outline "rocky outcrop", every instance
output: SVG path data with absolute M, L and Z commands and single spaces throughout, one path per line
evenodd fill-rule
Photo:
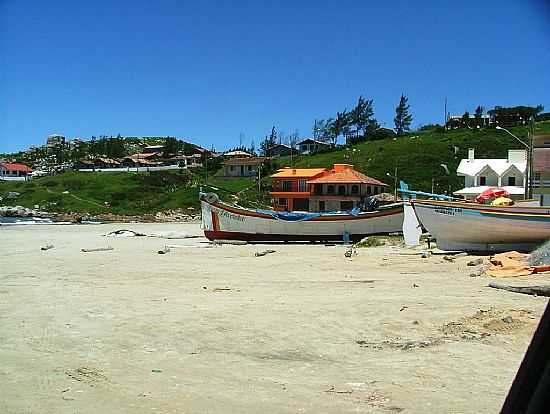
M 0 216 L 7 217 L 34 217 L 45 218 L 49 217 L 49 213 L 41 211 L 34 209 L 27 208 L 22 206 L 0 206 Z

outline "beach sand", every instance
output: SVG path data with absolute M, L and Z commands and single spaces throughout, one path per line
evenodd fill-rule
M 22 226 L 0 227 L 0 413 L 7 413 L 496 413 L 500 408 L 548 299 L 487 288 L 488 277 L 469 277 L 475 269 L 465 265 L 472 257 L 457 258 L 453 264 L 436 255 L 425 259 L 408 249 L 388 246 L 361 249 L 351 258 L 344 257 L 345 247 L 316 244 L 253 245 L 208 247 L 204 239 L 168 240 L 148 237 L 112 238 L 100 236 L 114 229 L 127 228 L 147 233 L 176 230 L 201 234 L 198 224 L 113 224 L 80 226 Z M 167 244 L 188 245 L 161 256 L 157 252 Z M 108 246 L 115 250 L 84 253 L 81 249 Z M 277 252 L 256 258 L 254 253 L 268 248 Z M 41 252 L 40 246 L 53 244 L 55 248 Z M 535 276 L 538 282 L 549 281 L 547 276 Z

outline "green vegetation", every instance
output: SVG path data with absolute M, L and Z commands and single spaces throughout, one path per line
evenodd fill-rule
M 9 191 L 15 191 L 21 194 L 17 199 L 10 200 L 10 204 L 16 204 L 31 208 L 38 204 L 41 209 L 54 212 L 74 212 L 94 214 L 108 213 L 133 215 L 188 207 L 199 208 L 198 192 L 200 187 L 204 185 L 204 191 L 209 191 L 208 186 L 214 186 L 217 192 L 222 199 L 232 202 L 237 201 L 233 195 L 253 185 L 253 181 L 247 178 L 230 180 L 212 178 L 205 182 L 200 176 L 187 172 L 160 171 L 147 173 L 98 173 L 70 172 L 23 182 L 0 182 L 0 196 L 5 197 Z

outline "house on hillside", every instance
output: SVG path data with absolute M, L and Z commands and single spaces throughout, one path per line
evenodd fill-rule
M 346 211 L 361 207 L 366 198 L 380 193 L 387 192 L 388 185 L 376 179 L 367 176 L 356 170 L 349 164 L 334 164 L 333 169 L 319 168 L 309 168 L 303 169 L 285 168 L 272 175 L 273 191 L 271 192 L 273 208 L 279 211 L 310 211 L 314 212 L 331 211 Z
M 533 142 L 534 149 L 533 154 L 533 198 L 538 199 L 541 206 L 550 206 L 550 135 L 533 135 Z
M 76 165 L 77 169 L 102 169 L 117 168 L 121 167 L 121 162 L 117 160 L 106 157 L 97 157 L 90 159 L 82 159 L 78 161 Z
M 134 154 L 124 157 L 121 161 L 121 166 L 129 168 L 146 167 L 150 167 L 157 166 L 161 164 L 160 159 L 160 153 L 137 153 L 139 154 Z
M 263 163 L 267 158 L 265 157 L 257 157 L 235 158 L 224 159 L 223 166 L 223 177 L 256 177 L 260 168 Z
M 330 149 L 331 145 L 327 143 L 310 138 L 307 138 L 297 143 L 297 147 L 300 154 L 310 154 L 326 149 Z
M 526 157 L 526 150 L 509 150 L 507 159 L 476 159 L 474 149 L 470 148 L 468 152 L 468 159 L 462 159 L 457 169 L 457 175 L 465 177 L 465 187 L 453 193 L 468 200 L 472 200 L 482 192 L 491 187 L 499 187 L 505 189 L 513 199 L 522 199 L 525 193 Z
M 249 152 L 238 150 L 233 151 L 225 152 L 223 155 L 224 158 L 248 158 L 253 157 L 253 154 L 247 153 Z
M 30 178 L 30 174 L 31 174 L 33 170 L 25 164 L 17 163 L 8 163 L 4 162 L 0 164 L 0 180 L 20 181 L 24 181 Z
M 194 154 L 192 155 L 178 155 L 164 160 L 162 165 L 168 166 L 178 165 L 181 168 L 187 168 L 202 167 L 202 156 L 199 154 Z
M 297 154 L 297 150 L 290 147 L 290 146 L 283 144 L 278 144 L 269 148 L 268 152 L 271 157 L 275 157 L 286 156 L 293 154 L 291 153 Z
M 469 114 L 469 117 L 467 123 L 463 116 L 464 115 L 449 115 L 446 125 L 447 129 L 472 128 L 485 128 L 493 124 L 490 115 L 486 114 L 481 114 L 478 118 L 473 114 Z
M 58 134 L 52 134 L 47 137 L 46 143 L 46 147 L 48 148 L 52 148 L 58 146 L 64 146 L 65 144 L 65 136 Z

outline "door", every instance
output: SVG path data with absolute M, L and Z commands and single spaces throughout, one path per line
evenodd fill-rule
M 293 210 L 296 211 L 309 211 L 309 199 L 305 198 L 297 198 L 293 200 Z
M 244 170 L 244 165 L 241 165 L 240 168 L 240 175 L 243 176 L 245 175 Z

